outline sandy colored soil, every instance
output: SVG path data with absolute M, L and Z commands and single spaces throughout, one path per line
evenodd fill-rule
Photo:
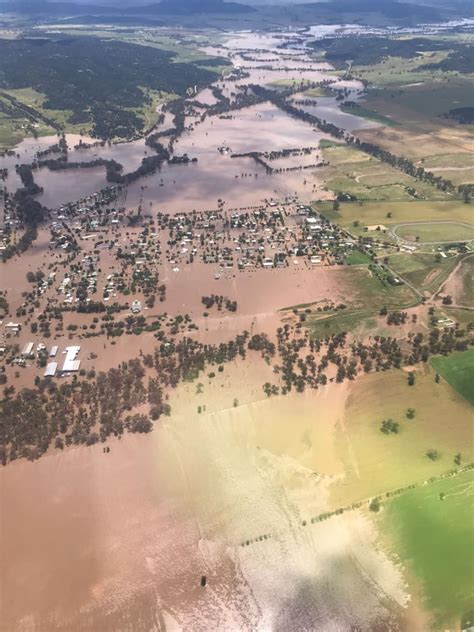
M 80 448 L 48 456 L 35 463 L 17 462 L 1 471 L 2 500 L 8 511 L 2 516 L 3 620 L 7 630 L 86 630 L 295 630 L 308 629 L 341 630 L 357 624 L 399 627 L 407 597 L 398 571 L 376 546 L 376 534 L 365 516 L 354 512 L 303 528 L 301 520 L 325 509 L 329 485 L 341 475 L 340 464 L 331 446 L 335 427 L 343 412 L 349 385 L 333 386 L 301 396 L 260 400 L 249 396 L 235 407 L 224 408 L 226 382 L 239 385 L 237 375 L 228 375 L 221 384 L 204 385 L 205 414 L 189 413 L 189 395 L 178 391 L 172 402 L 175 415 L 159 423 L 151 436 L 127 436 L 111 445 L 111 452 L 104 455 L 102 447 Z M 255 375 L 241 372 L 240 391 L 249 392 L 247 380 Z M 207 588 L 200 587 L 201 575 L 207 575 Z

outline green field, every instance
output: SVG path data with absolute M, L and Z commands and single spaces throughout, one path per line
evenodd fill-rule
M 334 211 L 332 203 L 324 202 L 315 204 L 316 210 L 321 212 L 324 216 L 356 234 L 367 235 L 363 227 L 378 224 L 387 226 L 394 225 L 404 222 L 454 220 L 468 223 L 472 222 L 473 207 L 460 201 L 418 201 L 414 200 L 406 202 L 365 202 L 361 204 L 357 202 L 347 202 L 341 203 L 338 209 Z M 359 227 L 354 227 L 354 221 L 359 222 Z
M 460 224 L 454 222 L 450 223 L 446 222 L 435 222 L 433 223 L 419 223 L 404 224 L 393 229 L 394 234 L 408 241 L 418 241 L 422 243 L 430 243 L 454 241 L 465 241 L 474 239 L 474 227 Z
M 410 254 L 397 254 L 389 257 L 389 265 L 395 272 L 411 283 L 420 290 L 433 292 L 438 288 L 448 275 L 454 268 L 459 259 L 455 256 L 443 259 L 437 262 L 435 253 L 414 253 Z
M 342 312 L 321 318 L 311 318 L 308 324 L 311 336 L 315 338 L 323 338 L 327 336 L 336 335 L 346 331 L 350 332 L 356 338 L 364 338 L 369 332 L 373 333 L 377 325 L 377 321 L 371 312 L 349 313 Z
M 390 127 L 395 127 L 401 125 L 398 122 L 386 116 L 379 114 L 379 113 L 359 105 L 351 107 L 346 106 L 342 105 L 340 109 L 344 112 L 357 116 L 362 117 L 368 120 L 374 121 Z
M 336 441 L 339 454 L 345 466 L 346 476 L 332 487 L 331 502 L 334 507 L 343 506 L 355 501 L 379 495 L 441 474 L 455 467 L 453 460 L 456 453 L 461 453 L 463 462 L 470 462 L 474 456 L 474 420 L 470 404 L 456 393 L 446 382 L 435 383 L 435 371 L 428 366 L 417 369 L 414 387 L 407 384 L 407 372 L 399 370 L 370 374 L 359 379 L 353 384 L 346 406 L 344 419 L 339 426 Z M 380 430 L 381 421 L 391 418 L 400 424 L 399 434 L 384 435 Z M 433 461 L 426 456 L 426 450 L 435 449 L 440 453 L 440 459 Z M 409 407 L 415 410 L 415 419 L 407 419 L 406 412 Z
M 346 263 L 350 265 L 355 265 L 368 264 L 371 260 L 368 255 L 363 252 L 359 250 L 355 249 L 346 257 Z
M 432 80 L 433 71 L 424 71 L 425 75 L 423 82 L 418 74 L 404 77 L 395 90 L 387 86 L 382 90 L 376 90 L 369 92 L 368 106 L 380 109 L 382 105 L 381 101 L 386 101 L 391 111 L 398 107 L 402 110 L 409 110 L 424 116 L 438 117 L 453 108 L 453 102 L 458 107 L 468 106 L 472 104 L 472 80 L 466 76 L 458 76 L 450 77 L 440 71 L 436 71 L 436 79 Z M 420 85 L 409 85 L 414 82 Z
M 337 271 L 337 283 L 339 287 L 343 288 L 347 297 L 347 309 L 336 313 L 328 314 L 313 313 L 306 322 L 312 337 L 322 337 L 347 331 L 358 337 L 363 337 L 369 333 L 376 333 L 377 322 L 374 318 L 382 305 L 393 308 L 399 308 L 411 306 L 417 304 L 417 298 L 411 289 L 404 284 L 396 286 L 381 281 L 367 266 L 360 265 L 359 256 L 354 254 L 360 267 L 347 267 Z M 377 332 L 382 334 L 383 328 Z M 365 256 L 360 252 L 361 257 Z
M 397 559 L 401 559 L 408 569 L 411 577 L 415 580 L 415 588 L 420 587 L 421 599 L 433 618 L 433 628 L 437 630 L 450 629 L 460 629 L 461 620 L 466 620 L 474 605 L 474 514 L 473 506 L 474 475 L 471 471 L 408 492 L 385 503 L 385 508 L 380 517 L 380 523 L 384 533 L 388 533 Z
M 436 357 L 431 359 L 431 363 L 434 369 L 459 393 L 474 406 L 474 348 L 464 352 L 452 354 L 446 357 Z
M 474 329 L 474 312 L 473 310 L 453 308 L 443 306 L 444 315 L 449 318 L 451 318 L 457 322 L 462 326 L 465 327 L 471 326 L 472 329 Z
M 415 189 L 419 197 L 424 197 L 433 200 L 449 200 L 448 194 L 439 190 L 427 183 L 418 181 L 406 174 L 353 147 L 333 144 L 322 144 L 323 156 L 330 164 L 319 171 L 325 182 L 326 188 L 337 193 L 342 192 L 351 194 L 359 200 L 392 200 L 409 201 L 413 199 L 412 195 L 408 192 L 407 187 Z
M 444 72 L 422 69 L 419 68 L 424 62 L 423 57 L 406 58 L 398 57 L 389 57 L 381 62 L 370 66 L 362 66 L 364 65 L 353 66 L 351 70 L 354 75 L 365 79 L 378 88 L 401 88 L 408 84 L 422 82 L 431 82 L 433 77 L 439 81 L 443 81 Z M 446 57 L 447 53 L 444 51 L 438 51 L 429 59 L 430 63 L 440 61 Z M 413 85 L 413 89 L 417 87 Z

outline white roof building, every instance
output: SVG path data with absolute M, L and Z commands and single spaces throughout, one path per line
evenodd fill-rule
M 76 359 L 78 355 L 80 350 L 80 346 L 71 346 L 66 348 L 66 355 L 61 372 L 66 373 L 74 372 L 78 371 L 80 367 L 80 360 Z
M 32 355 L 34 344 L 33 342 L 28 342 L 24 347 L 21 355 L 24 357 L 28 357 L 31 355 Z
M 44 377 L 51 377 L 55 376 L 57 369 L 58 364 L 55 362 L 51 362 L 47 364 L 44 374 Z

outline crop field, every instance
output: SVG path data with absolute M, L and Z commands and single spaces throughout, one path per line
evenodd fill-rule
M 334 210 L 331 203 L 324 202 L 316 204 L 316 209 L 329 219 L 352 231 L 357 234 L 367 234 L 364 230 L 365 226 L 380 224 L 387 226 L 394 225 L 404 222 L 443 221 L 455 220 L 467 223 L 472 222 L 472 207 L 459 201 L 439 201 L 433 202 L 413 200 L 409 202 L 365 202 L 361 204 L 354 202 L 341 203 L 338 209 Z M 354 221 L 359 222 L 359 226 L 354 227 Z
M 474 182 L 474 159 L 472 153 L 465 153 L 457 154 L 453 154 L 442 154 L 427 157 L 417 163 L 436 175 L 450 180 L 456 185 Z
M 381 526 L 392 542 L 394 554 L 405 563 L 415 586 L 421 586 L 421 598 L 433 618 L 432 624 L 435 629 L 458 629 L 466 629 L 468 619 L 472 620 L 472 608 L 474 597 L 473 569 L 474 533 L 472 526 L 474 518 L 473 504 L 474 476 L 473 471 L 451 478 L 443 479 L 425 487 L 415 489 L 388 501 L 380 517 Z
M 472 81 L 468 76 L 456 75 L 445 76 L 437 71 L 424 71 L 397 75 L 398 71 L 394 68 L 390 71 L 390 59 L 384 64 L 379 64 L 378 77 L 372 76 L 373 83 L 362 106 L 392 120 L 402 122 L 399 126 L 388 126 L 374 130 L 361 130 L 356 134 L 365 140 L 372 141 L 397 155 L 402 154 L 416 160 L 423 159 L 423 166 L 429 168 L 433 156 L 437 158 L 436 169 L 447 169 L 439 172 L 457 184 L 472 181 L 469 167 L 472 163 L 473 126 L 462 125 L 444 116 L 454 107 L 470 106 L 472 99 Z M 400 60 L 402 66 L 410 64 L 413 60 Z M 384 79 L 389 79 L 389 83 L 384 83 Z M 367 78 L 362 72 L 359 76 Z M 468 163 L 456 164 L 464 161 Z
M 459 393 L 474 406 L 474 382 L 472 378 L 474 370 L 474 348 L 467 351 L 453 354 L 446 357 L 436 357 L 431 359 L 431 363 L 434 369 Z M 470 414 L 472 416 L 472 410 Z
M 474 226 L 453 222 L 429 222 L 425 223 L 412 223 L 399 225 L 393 228 L 393 233 L 407 241 L 418 241 L 421 243 L 431 243 L 455 241 L 466 241 L 474 239 Z
M 418 163 L 426 169 L 429 170 L 434 170 L 445 165 L 448 160 L 449 162 L 449 166 L 442 170 L 448 170 L 450 166 L 451 170 L 460 169 L 473 169 L 474 167 L 473 163 L 474 159 L 471 153 L 467 153 L 465 154 L 444 154 L 431 156 L 424 159 Z
M 389 262 L 390 267 L 398 274 L 406 279 L 416 287 L 422 291 L 426 290 L 432 292 L 436 290 L 447 276 L 454 268 L 458 260 L 455 256 L 438 261 L 435 253 L 414 253 L 410 254 L 397 254 L 390 257 Z
M 331 499 L 335 506 L 378 495 L 410 484 L 416 483 L 450 470 L 454 467 L 453 459 L 457 453 L 461 453 L 463 462 L 470 462 L 474 455 L 474 421 L 470 404 L 445 382 L 435 383 L 435 370 L 427 366 L 416 371 L 414 386 L 408 386 L 406 371 L 397 370 L 365 376 L 355 383 L 347 401 L 343 424 L 338 428 L 337 445 L 347 473 L 344 479 L 333 487 Z M 391 419 L 399 423 L 399 431 L 395 434 L 383 434 L 380 429 L 382 421 Z M 431 449 L 438 451 L 439 458 L 432 460 L 425 455 Z M 413 420 L 406 417 L 409 407 L 415 411 Z

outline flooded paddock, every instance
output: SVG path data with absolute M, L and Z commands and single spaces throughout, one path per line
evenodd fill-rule
M 289 623 L 303 629 L 316 620 L 321 629 L 344 629 L 363 622 L 395 627 L 406 598 L 397 570 L 375 546 L 375 534 L 367 519 L 357 512 L 321 524 L 301 527 L 301 519 L 325 509 L 329 485 L 340 475 L 340 465 L 332 447 L 334 429 L 343 414 L 348 389 L 343 384 L 333 396 L 327 391 L 271 401 L 251 399 L 248 377 L 255 378 L 255 370 L 234 373 L 230 390 L 225 379 L 213 389 L 205 385 L 203 399 L 210 411 L 203 415 L 178 413 L 158 424 L 151 436 L 127 436 L 111 443 L 111 453 L 104 454 L 101 446 L 75 449 L 45 457 L 37 463 L 15 463 L 0 472 L 3 502 L 10 508 L 2 520 L 3 535 L 2 568 L 4 579 L 2 622 L 10 630 L 159 630 L 288 630 Z M 221 399 L 240 397 L 238 408 L 222 409 Z M 188 404 L 191 396 L 180 390 L 172 404 L 178 411 L 180 398 Z M 20 488 L 29 492 L 17 495 Z

